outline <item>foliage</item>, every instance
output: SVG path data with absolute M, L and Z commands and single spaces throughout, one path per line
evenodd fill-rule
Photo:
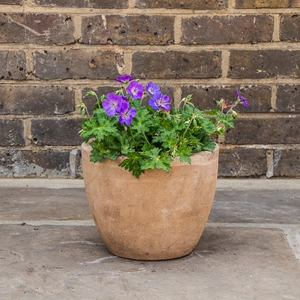
M 233 108 L 240 103 L 248 106 L 246 99 L 236 92 L 237 99 L 234 104 L 228 106 L 224 100 L 217 101 L 215 109 L 202 111 L 195 107 L 191 101 L 192 95 L 183 98 L 177 108 L 171 108 L 171 101 L 168 95 L 163 95 L 157 85 L 150 81 L 145 87 L 131 76 L 126 74 L 115 79 L 126 86 L 112 93 L 99 97 L 93 92 L 89 92 L 87 96 L 94 96 L 96 101 L 92 116 L 90 116 L 84 103 L 79 104 L 83 116 L 82 127 L 79 133 L 85 142 L 91 143 L 92 149 L 90 158 L 92 162 L 101 162 L 106 158 L 114 160 L 121 155 L 127 156 L 120 166 L 132 172 L 137 178 L 147 169 L 162 169 L 168 172 L 170 168 L 170 163 L 175 157 L 179 157 L 180 161 L 190 163 L 192 154 L 202 151 L 214 151 L 215 143 L 212 138 L 213 135 L 223 135 L 226 128 L 234 126 L 233 122 L 237 115 Z

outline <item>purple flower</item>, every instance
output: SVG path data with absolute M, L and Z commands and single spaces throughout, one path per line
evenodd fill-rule
M 123 83 L 126 83 L 131 81 L 135 78 L 133 77 L 132 76 L 127 74 L 124 74 L 116 78 L 116 81 Z
M 131 96 L 133 99 L 137 99 L 142 98 L 144 89 L 143 85 L 135 81 L 131 81 L 127 87 L 127 91 Z
M 105 110 L 107 115 L 109 116 L 113 116 L 117 113 L 119 113 L 122 105 L 123 99 L 122 101 L 122 96 L 117 95 L 113 93 L 108 93 L 105 100 L 103 100 L 102 105 Z
M 167 111 L 169 111 L 171 106 L 170 99 L 168 95 L 164 95 L 160 93 L 156 94 L 155 95 L 153 98 L 150 98 L 148 103 L 154 110 L 163 109 Z
M 122 95 L 120 96 L 121 104 L 120 110 L 119 113 L 122 109 L 124 101 L 125 102 L 129 104 L 129 101 L 127 97 Z
M 243 96 L 242 97 L 238 91 L 235 91 L 235 94 L 238 98 L 243 104 L 245 107 L 249 107 L 250 105 L 248 101 Z
M 146 90 L 149 94 L 153 96 L 158 93 L 160 92 L 160 90 L 159 86 L 153 83 L 154 82 L 149 82 L 146 87 Z
M 121 108 L 119 117 L 119 121 L 121 124 L 125 124 L 129 126 L 131 124 L 132 120 L 136 115 L 136 109 L 134 108 L 130 108 L 129 102 L 126 101 L 122 103 L 122 107 Z

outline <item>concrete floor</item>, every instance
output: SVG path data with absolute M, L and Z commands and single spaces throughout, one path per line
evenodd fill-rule
M 300 299 L 300 180 L 219 180 L 213 207 L 207 226 L 195 250 L 188 256 L 176 260 L 147 262 L 129 260 L 116 257 L 108 252 L 102 242 L 95 228 L 89 212 L 82 180 L 10 179 L 0 179 L 0 299 L 82 299 L 175 300 L 179 299 L 238 300 L 263 300 Z

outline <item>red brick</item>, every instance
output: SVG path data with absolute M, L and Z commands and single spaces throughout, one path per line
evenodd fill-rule
M 274 153 L 274 175 L 277 176 L 298 177 L 300 176 L 300 150 L 298 149 L 290 149 L 288 150 L 275 150 Z
M 85 78 L 94 79 L 106 79 L 110 78 L 113 79 L 119 75 L 117 64 L 122 67 L 124 63 L 122 54 L 111 51 L 103 51 L 97 50 L 93 51 L 86 49 L 76 49 L 74 50 L 48 51 L 41 52 L 37 51 L 33 53 L 34 73 L 37 77 L 45 80 L 52 79 L 81 79 Z
M 220 152 L 218 177 L 255 177 L 265 175 L 267 171 L 267 161 L 266 150 L 262 149 L 244 148 L 236 148 L 232 149 L 221 149 Z
M 240 119 L 236 120 L 234 129 L 228 129 L 225 138 L 226 143 L 231 144 L 300 144 L 300 116 L 296 116 L 294 117 L 288 117 L 258 118 L 254 118 Z
M 24 128 L 22 120 L 14 119 L 10 120 L 6 119 L 0 119 L 0 129 L 1 127 L 0 134 L 0 146 L 6 147 L 21 146 L 25 146 L 25 140 L 23 135 L 24 131 Z
M 58 14 L 10 14 L 8 17 L 7 14 L 0 14 L 0 22 L 2 26 L 0 28 L 0 43 L 25 43 L 48 44 L 59 44 L 61 45 L 73 43 L 75 42 L 74 31 L 74 24 L 72 19 L 70 16 Z
M 89 44 L 110 44 L 133 45 L 162 45 L 174 43 L 174 17 L 164 16 L 148 16 L 144 15 L 134 16 L 106 15 L 93 16 L 83 17 L 82 26 L 82 42 Z
M 292 15 L 283 15 L 281 16 L 280 29 L 280 40 L 283 41 L 289 41 L 296 42 L 300 41 L 300 15 L 294 14 Z
M 300 112 L 300 100 L 299 102 L 300 96 L 300 85 L 291 85 L 285 84 L 287 85 L 279 85 L 277 91 L 277 97 L 276 104 L 278 113 L 279 112 Z
M 76 145 L 80 145 L 82 141 L 77 132 L 81 129 L 81 119 L 70 119 L 66 118 L 62 119 L 56 119 L 46 118 L 44 119 L 35 119 L 31 120 L 31 124 L 32 142 L 37 145 L 68 146 Z
M 141 8 L 163 8 L 176 9 L 180 8 L 183 9 L 204 10 L 215 10 L 224 9 L 228 7 L 228 0 L 216 0 L 204 1 L 184 0 L 186 1 L 178 0 L 167 0 L 163 1 L 151 0 L 136 0 L 136 7 Z
M 1 97 L 0 102 L 0 114 L 14 114 L 18 115 L 23 114 L 64 114 L 75 110 L 74 98 L 74 93 L 68 86 L 23 86 L 15 85 L 13 86 L 0 86 L 0 93 Z
M 273 30 L 274 22 L 273 17 L 266 15 L 248 15 L 246 16 L 204 16 L 183 18 L 182 25 L 182 34 L 181 43 L 186 44 L 219 44 L 242 43 L 252 43 L 272 41 Z
M 255 85 L 251 86 L 244 86 L 241 88 L 238 86 L 182 86 L 182 98 L 190 94 L 193 94 L 192 101 L 198 108 L 203 109 L 211 109 L 215 107 L 216 101 L 223 99 L 230 104 L 234 102 L 237 99 L 234 93 L 237 89 L 245 97 L 250 104 L 247 108 L 242 105 L 238 105 L 235 109 L 235 111 L 240 112 L 269 112 L 271 108 L 271 87 L 263 85 Z
M 128 6 L 128 0 L 113 0 L 115 1 L 109 0 L 84 0 L 86 1 L 78 0 L 34 0 L 32 1 L 38 5 L 45 6 L 51 6 L 72 7 L 93 8 L 127 8 Z
M 218 51 L 204 51 L 192 52 L 170 51 L 164 52 L 137 52 L 132 55 L 132 72 L 135 77 L 142 78 L 217 78 L 221 76 L 221 53 Z
M 248 9 L 255 8 L 285 8 L 296 7 L 300 7 L 300 4 L 298 0 L 236 0 L 236 8 L 250 8 Z
M 1 50 L 0 53 L 0 79 L 19 80 L 24 80 L 26 77 L 26 56 L 24 51 L 16 51 L 10 50 L 12 51 Z
M 300 64 L 300 50 L 257 50 L 253 51 L 247 50 L 232 50 L 230 54 L 230 68 L 229 72 L 228 77 L 233 78 L 250 78 L 254 79 L 265 78 L 300 78 L 300 68 L 298 67 Z

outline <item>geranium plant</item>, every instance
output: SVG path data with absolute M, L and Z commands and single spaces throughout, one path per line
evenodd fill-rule
M 114 160 L 121 155 L 125 156 L 120 165 L 137 177 L 147 169 L 162 169 L 168 172 L 171 168 L 170 163 L 174 158 L 179 157 L 180 161 L 190 163 L 192 154 L 202 151 L 214 151 L 215 143 L 211 136 L 216 135 L 223 135 L 226 128 L 233 127 L 233 120 L 237 118 L 237 113 L 232 109 L 241 102 L 244 106 L 249 106 L 247 100 L 236 91 L 237 100 L 229 105 L 222 99 L 216 103 L 216 108 L 209 110 L 198 110 L 191 101 L 193 95 L 189 95 L 181 100 L 178 107 L 173 107 L 169 96 L 162 93 L 159 86 L 151 82 L 144 85 L 130 75 L 125 74 L 115 79 L 124 86 L 113 93 L 109 93 L 100 97 L 94 92 L 88 92 L 87 96 L 94 96 L 96 100 L 92 115 L 90 115 L 84 102 L 78 105 L 83 115 L 82 128 L 79 133 L 85 142 L 89 142 L 92 147 L 90 159 L 93 162 L 101 162 L 106 158 Z

